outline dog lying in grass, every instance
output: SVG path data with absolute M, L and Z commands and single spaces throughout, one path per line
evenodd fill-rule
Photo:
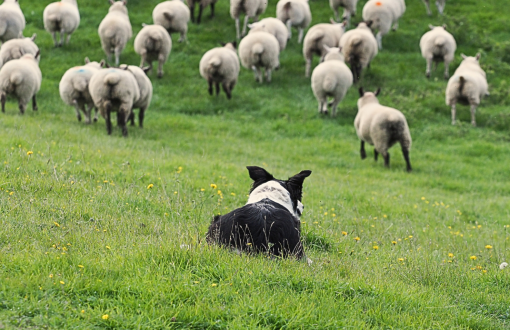
M 246 205 L 227 214 L 215 216 L 208 230 L 207 239 L 208 243 L 216 243 L 236 249 L 242 252 L 249 252 L 266 253 L 274 256 L 304 258 L 304 252 L 300 237 L 300 217 L 303 211 L 302 196 L 302 186 L 305 178 L 312 173 L 308 170 L 302 171 L 285 181 L 276 179 L 262 167 L 248 166 L 249 174 L 253 181 L 248 201 Z

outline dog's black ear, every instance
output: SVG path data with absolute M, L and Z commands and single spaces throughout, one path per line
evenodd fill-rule
M 288 179 L 288 183 L 295 186 L 302 187 L 304 181 L 306 177 L 310 176 L 312 172 L 309 170 L 304 170 L 299 173 Z
M 247 166 L 247 168 L 249 172 L 250 177 L 254 182 L 261 181 L 267 182 L 268 181 L 274 180 L 274 177 L 264 169 L 260 167 L 256 166 Z

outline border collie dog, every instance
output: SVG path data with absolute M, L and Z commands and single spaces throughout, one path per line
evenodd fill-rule
M 285 181 L 276 179 L 263 168 L 255 166 L 246 166 L 253 182 L 248 201 L 246 205 L 227 214 L 215 216 L 208 230 L 207 239 L 208 243 L 215 243 L 248 252 L 260 252 L 282 257 L 293 256 L 301 259 L 304 255 L 303 247 L 300 238 L 300 217 L 303 211 L 302 196 L 302 187 L 304 179 L 312 173 L 308 170 L 302 171 Z

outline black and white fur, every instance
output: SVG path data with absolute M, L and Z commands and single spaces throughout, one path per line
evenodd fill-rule
M 207 239 L 208 243 L 216 243 L 243 251 L 267 253 L 276 256 L 294 256 L 301 259 L 304 255 L 303 247 L 300 238 L 300 217 L 303 211 L 302 196 L 302 187 L 304 179 L 312 173 L 308 170 L 303 171 L 285 181 L 276 179 L 262 167 L 248 166 L 249 175 L 253 180 L 252 188 L 246 205 L 227 214 L 216 216 L 208 230 Z

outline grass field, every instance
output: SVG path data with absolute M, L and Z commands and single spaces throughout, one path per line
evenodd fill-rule
M 96 30 L 108 9 L 108 1 L 79 0 L 82 21 L 69 46 L 55 49 L 50 35 L 43 30 L 42 11 L 50 1 L 20 0 L 27 21 L 26 36 L 36 32 L 42 58 L 43 85 L 38 95 L 39 111 L 20 116 L 15 101 L 9 100 L 6 113 L 0 115 L 0 329 L 501 329 L 510 327 L 510 268 L 499 270 L 499 265 L 510 258 L 510 128 L 510 54 L 509 7 L 498 0 L 448 0 L 444 17 L 427 15 L 422 1 L 409 0 L 399 30 L 383 38 L 384 48 L 361 79 L 366 90 L 382 87 L 381 103 L 400 109 L 406 115 L 413 138 L 411 160 L 414 171 L 408 174 L 399 148 L 393 148 L 391 170 L 370 158 L 361 162 L 353 121 L 356 114 L 357 87 L 353 87 L 340 105 L 337 118 L 320 116 L 304 68 L 301 48 L 295 36 L 281 55 L 281 69 L 274 73 L 272 84 L 257 85 L 250 70 L 242 69 L 232 100 L 208 96 L 206 82 L 199 76 L 198 62 L 205 51 L 235 37 L 234 23 L 228 13 L 228 1 L 220 0 L 214 20 L 207 16 L 199 26 L 190 23 L 188 43 L 177 43 L 177 36 L 162 80 L 153 75 L 154 97 L 143 128 L 130 127 L 127 140 L 117 128 L 107 137 L 103 118 L 91 126 L 76 121 L 73 108 L 62 104 L 57 86 L 65 70 L 82 63 L 85 55 L 96 61 L 104 57 Z M 279 178 L 286 178 L 306 168 L 314 172 L 304 183 L 302 234 L 307 254 L 314 264 L 237 254 L 205 244 L 204 237 L 213 214 L 225 213 L 246 203 L 250 182 L 245 165 L 260 165 Z M 487 72 L 491 96 L 482 102 L 477 115 L 478 128 L 471 128 L 468 107 L 458 107 L 459 125 L 450 126 L 450 110 L 444 103 L 445 82 L 442 78 L 442 64 L 428 81 L 418 44 L 429 24 L 445 24 L 457 39 L 458 50 L 451 74 L 460 62 L 460 53 L 482 53 L 481 65 Z M 128 6 L 135 36 L 144 22 L 149 23 L 156 0 L 130 0 Z M 310 0 L 314 24 L 328 21 L 333 14 L 325 0 Z M 130 42 L 120 62 L 138 65 L 139 61 Z M 275 16 L 276 0 L 271 0 L 264 17 Z M 359 22 L 365 0 L 360 0 L 354 23 Z

